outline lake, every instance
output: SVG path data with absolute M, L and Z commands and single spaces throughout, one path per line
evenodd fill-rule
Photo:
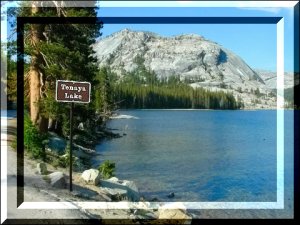
M 97 151 L 102 154 L 93 160 L 94 165 L 108 159 L 116 162 L 116 176 L 121 179 L 126 179 L 135 181 L 142 195 L 149 199 L 156 197 L 162 201 L 276 201 L 276 110 L 256 111 L 235 111 L 227 110 L 223 111 L 205 110 L 126 110 L 118 113 L 137 117 L 132 119 L 115 119 L 108 122 L 108 127 L 124 136 L 120 138 L 105 141 L 97 146 Z M 292 190 L 293 162 L 293 111 L 285 111 L 285 166 L 286 188 Z M 166 196 L 171 192 L 175 192 L 175 197 L 170 199 Z
M 7 119 L 16 118 L 17 116 L 17 111 L 15 110 L 1 110 L 1 118 L 4 118 L 2 119 L 7 118 Z

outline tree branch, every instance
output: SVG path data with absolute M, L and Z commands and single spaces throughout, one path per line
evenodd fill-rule
M 44 53 L 40 51 L 41 56 L 42 54 L 43 59 L 46 64 L 47 67 L 50 68 L 47 58 L 47 57 Z
M 43 74 L 40 70 L 39 72 L 40 76 L 40 85 L 41 83 L 40 90 L 40 94 L 41 98 L 45 97 L 43 96 L 44 92 L 43 90 L 44 84 L 43 78 Z
M 61 63 L 58 64 L 62 67 L 63 70 L 66 70 L 66 67 Z

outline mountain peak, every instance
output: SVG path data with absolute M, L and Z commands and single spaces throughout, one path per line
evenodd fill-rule
M 191 33 L 187 33 L 189 34 L 182 34 L 174 36 L 173 37 L 173 38 L 178 39 L 195 39 L 204 40 L 206 39 L 202 36 L 197 34 Z
M 197 34 L 183 34 L 171 37 L 163 37 L 152 32 L 144 31 L 133 31 L 129 29 L 124 29 L 109 36 L 97 42 L 94 47 L 101 66 L 109 63 L 113 70 L 119 71 L 124 63 L 126 71 L 132 71 L 135 67 L 133 60 L 138 54 L 145 59 L 145 65 L 154 71 L 160 77 L 167 77 L 174 74 L 183 77 L 201 77 L 206 80 L 216 80 L 224 82 L 230 82 L 237 79 L 244 80 L 256 80 L 263 83 L 259 76 L 238 56 L 214 42 L 205 39 L 201 36 Z
M 128 28 L 126 28 L 124 29 L 119 31 L 114 33 L 115 34 L 111 34 L 114 36 L 123 35 L 146 35 L 155 37 L 159 37 L 160 36 L 156 33 L 142 30 L 132 30 Z
M 190 81 L 193 87 L 213 88 L 224 90 L 229 90 L 237 93 L 248 92 L 258 89 L 267 93 L 263 79 L 253 70 L 237 55 L 216 43 L 205 38 L 197 34 L 183 34 L 170 37 L 163 37 L 152 32 L 144 31 L 135 31 L 128 29 L 124 29 L 99 41 L 93 46 L 99 62 L 99 66 L 110 66 L 112 70 L 121 77 L 127 72 L 132 72 L 137 68 L 136 59 L 137 56 L 142 57 L 145 67 L 155 72 L 158 78 L 167 78 L 174 75 L 179 76 L 181 80 L 186 80 Z

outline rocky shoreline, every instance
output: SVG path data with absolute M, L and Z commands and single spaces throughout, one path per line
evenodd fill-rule
M 148 202 L 141 198 L 140 197 L 138 189 L 133 181 L 121 180 L 115 177 L 108 179 L 101 179 L 99 175 L 95 169 L 86 170 L 82 173 L 74 172 L 72 181 L 73 183 L 73 192 L 68 191 L 69 185 L 69 178 L 67 169 L 60 168 L 58 171 L 53 172 L 53 169 L 50 164 L 38 163 L 35 174 L 40 174 L 45 182 L 46 186 L 42 185 L 39 187 L 36 186 L 40 192 L 56 197 L 59 201 L 66 202 L 113 202 L 128 203 L 128 209 L 108 209 L 106 210 L 78 208 L 92 219 L 115 219 L 136 220 L 159 220 L 163 219 L 180 220 L 176 223 L 185 223 L 191 220 L 192 218 L 187 212 L 185 207 L 181 204 L 177 205 L 178 209 L 167 209 L 161 204 Z M 43 174 L 41 174 L 42 170 L 41 168 L 44 168 Z M 32 161 L 32 165 L 37 162 Z M 47 167 L 51 168 L 49 172 Z
M 24 161 L 24 202 L 44 202 L 46 198 L 47 201 L 70 202 L 102 202 L 126 203 L 128 207 L 120 209 L 116 207 L 113 209 L 92 209 L 81 207 L 77 204 L 78 211 L 72 217 L 107 220 L 109 223 L 114 222 L 120 223 L 120 220 L 135 224 L 144 223 L 156 224 L 167 222 L 166 220 L 170 220 L 179 224 L 190 224 L 192 217 L 187 212 L 183 204 L 172 203 L 171 209 L 167 206 L 160 203 L 147 201 L 140 197 L 138 189 L 133 181 L 121 180 L 115 177 L 108 179 L 103 179 L 95 169 L 91 169 L 80 172 L 73 172 L 72 180 L 73 186 L 73 191 L 69 192 L 69 173 L 68 168 L 59 168 L 47 163 L 35 160 L 30 158 L 25 154 Z M 10 146 L 14 137 L 15 133 L 11 132 L 7 132 L 7 144 L 9 156 L 8 159 L 8 164 L 13 165 L 16 173 L 16 152 Z M 8 120 L 7 130 L 16 130 L 16 118 Z M 61 214 L 66 212 L 60 210 L 56 210 L 57 216 L 52 218 L 60 218 Z

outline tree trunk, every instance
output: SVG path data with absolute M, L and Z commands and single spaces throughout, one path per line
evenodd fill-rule
M 36 63 L 33 61 L 37 61 L 36 58 L 36 56 L 32 56 L 30 69 L 29 73 L 30 79 L 30 114 L 33 124 L 37 124 L 39 117 L 40 113 L 40 109 L 38 105 L 39 102 L 41 98 L 40 91 L 40 85 L 41 87 L 40 80 L 40 76 Z
M 42 83 L 41 70 L 40 66 L 43 62 L 41 55 L 38 49 L 38 44 L 43 40 L 43 36 L 44 24 L 31 24 L 31 41 L 35 50 L 33 52 L 31 56 L 31 62 L 29 74 L 30 80 L 30 116 L 32 121 L 38 128 L 40 132 L 46 132 L 48 124 L 45 117 L 41 115 L 39 103 L 41 101 L 42 97 L 41 89 Z M 33 1 L 31 11 L 33 16 L 40 12 L 40 8 L 37 4 L 38 2 Z

